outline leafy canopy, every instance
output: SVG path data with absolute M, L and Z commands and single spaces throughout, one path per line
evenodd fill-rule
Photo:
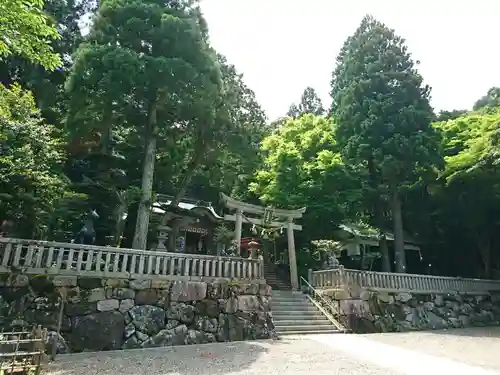
M 328 119 L 307 114 L 297 119 L 290 119 L 277 131 L 263 140 L 262 147 L 264 158 L 262 169 L 256 172 L 255 181 L 250 186 L 251 191 L 261 198 L 265 203 L 284 208 L 296 208 L 307 206 L 307 210 L 304 218 L 309 235 L 321 239 L 331 235 L 332 228 L 342 221 L 347 213 L 350 203 L 359 199 L 357 195 L 357 178 L 349 172 L 342 162 L 334 136 L 334 124 Z
M 20 235 L 32 236 L 38 221 L 47 217 L 58 198 L 63 195 L 67 179 L 57 172 L 64 156 L 61 149 L 61 141 L 54 127 L 43 123 L 30 92 L 22 90 L 19 85 L 14 85 L 9 89 L 0 84 L 0 211 L 3 216 L 14 220 L 21 231 Z
M 0 5 L 0 59 L 13 55 L 20 55 L 26 58 L 32 62 L 41 65 L 47 69 L 52 70 L 61 65 L 61 58 L 54 52 L 50 42 L 58 38 L 59 36 L 55 28 L 49 24 L 48 20 L 43 11 L 44 0 L 1 0 Z
M 337 59 L 337 66 L 333 74 L 332 85 L 332 111 L 338 124 L 337 137 L 345 156 L 356 163 L 365 163 L 369 158 L 373 158 L 385 181 L 394 184 L 402 184 L 415 181 L 422 172 L 442 163 L 438 150 L 439 146 L 439 137 L 434 128 L 430 126 L 433 113 L 429 103 L 430 88 L 423 84 L 422 77 L 417 71 L 402 38 L 371 16 L 366 16 L 353 36 L 347 39 Z
M 435 124 L 442 130 L 445 135 L 445 150 L 447 151 L 446 162 L 446 175 L 448 180 L 453 179 L 463 174 L 472 173 L 480 169 L 485 169 L 500 165 L 500 110 L 492 111 L 483 111 L 475 112 L 451 121 Z

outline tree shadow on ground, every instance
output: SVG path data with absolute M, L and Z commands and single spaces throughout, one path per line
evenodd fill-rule
M 289 343 L 278 340 L 261 341 L 217 343 L 209 344 L 116 351 L 88 353 L 81 353 L 58 356 L 55 362 L 48 365 L 45 375 L 136 375 L 140 374 L 155 375 L 195 375 L 225 374 L 243 370 L 247 368 L 268 352 L 270 345 L 285 345 Z

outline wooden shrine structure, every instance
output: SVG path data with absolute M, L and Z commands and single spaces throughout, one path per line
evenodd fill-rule
M 285 228 L 287 232 L 289 261 L 291 285 L 293 290 L 299 290 L 299 284 L 296 257 L 296 253 L 294 237 L 294 230 L 302 230 L 302 226 L 294 223 L 294 220 L 301 218 L 305 212 L 306 207 L 294 210 L 289 210 L 269 208 L 257 205 L 241 202 L 221 193 L 221 200 L 228 209 L 236 212 L 232 214 L 223 215 L 225 220 L 235 222 L 235 242 L 239 252 L 241 244 L 242 225 L 244 221 L 254 225 L 261 225 L 273 228 Z M 245 213 L 262 216 L 261 218 L 245 217 Z

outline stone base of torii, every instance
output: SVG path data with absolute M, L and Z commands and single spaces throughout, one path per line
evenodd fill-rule
M 293 290 L 299 290 L 299 284 L 294 236 L 294 230 L 302 230 L 302 226 L 294 223 L 293 221 L 302 217 L 306 210 L 306 208 L 294 210 L 273 209 L 272 216 L 275 217 L 277 221 L 272 220 L 266 225 L 276 228 L 286 227 L 287 233 L 289 261 L 291 285 Z M 228 209 L 235 211 L 235 214 L 225 215 L 223 219 L 235 222 L 235 241 L 240 251 L 243 219 L 245 213 L 257 215 L 264 215 L 266 208 L 261 206 L 245 203 L 234 199 L 221 192 L 221 200 Z M 262 219 L 245 217 L 246 222 L 257 225 L 262 225 Z M 285 222 L 278 221 L 283 218 Z

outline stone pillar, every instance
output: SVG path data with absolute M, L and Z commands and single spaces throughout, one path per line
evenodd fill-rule
M 237 250 L 238 256 L 241 256 L 241 248 L 240 250 L 241 244 L 242 224 L 242 213 L 243 215 L 242 209 L 238 209 L 236 210 L 235 231 L 235 239 Z
M 288 247 L 289 259 L 290 275 L 292 290 L 299 290 L 298 273 L 297 268 L 296 257 L 294 237 L 293 224 L 293 218 L 288 217 L 287 227 Z

